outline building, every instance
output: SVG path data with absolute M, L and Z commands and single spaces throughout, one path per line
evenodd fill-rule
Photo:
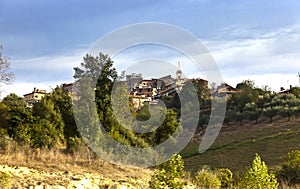
M 157 91 L 155 87 L 154 89 L 152 85 L 153 81 L 151 80 L 143 80 L 138 83 L 135 84 L 133 91 L 130 92 L 130 96 L 132 104 L 133 104 L 134 108 L 138 108 L 142 107 L 145 102 L 151 102 L 153 99 L 156 94 L 157 96 Z
M 178 67 L 176 73 L 176 80 L 179 81 L 184 79 L 182 75 L 182 72 L 180 62 L 178 62 Z
M 129 91 L 133 91 L 135 86 L 135 84 L 136 84 L 142 81 L 143 79 L 143 78 L 141 73 L 136 74 L 138 73 L 133 73 L 130 75 L 126 75 L 126 81 Z
M 287 94 L 291 93 L 293 87 L 292 86 L 291 84 L 289 89 L 284 89 L 286 88 L 281 87 L 279 92 L 277 93 L 280 94 Z
M 234 94 L 237 93 L 241 92 L 241 91 L 231 86 L 226 83 L 221 84 L 220 86 L 218 86 L 216 90 L 213 94 L 213 96 L 217 96 L 224 97 L 222 96 L 230 97 Z
M 24 99 L 27 105 L 27 107 L 32 108 L 34 103 L 41 101 L 47 94 L 46 90 L 42 90 L 34 88 L 33 92 L 23 95 L 24 97 Z
M 72 99 L 73 100 L 78 100 L 79 98 L 79 91 L 78 86 L 79 88 L 79 82 L 74 82 L 72 83 L 65 83 L 61 85 L 62 89 L 67 92 Z

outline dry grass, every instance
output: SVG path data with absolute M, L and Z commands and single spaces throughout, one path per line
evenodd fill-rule
M 89 150 L 87 148 L 81 152 L 67 153 L 66 154 L 65 149 L 33 149 L 27 146 L 20 147 L 15 142 L 6 143 L 5 154 L 3 149 L 0 155 L 0 165 L 3 167 L 13 167 L 17 168 L 22 167 L 32 169 L 39 175 L 43 175 L 48 178 L 40 178 L 40 183 L 55 183 L 52 177 L 49 177 L 50 173 L 56 174 L 55 180 L 60 177 L 64 177 L 64 173 L 75 175 L 81 175 L 80 178 L 90 179 L 85 175 L 90 175 L 94 179 L 98 177 L 105 178 L 101 180 L 98 179 L 97 182 L 107 181 L 110 183 L 120 180 L 124 180 L 124 183 L 136 182 L 136 181 L 147 184 L 151 176 L 152 172 L 151 170 L 132 167 L 125 167 L 107 162 L 101 159 Z M 18 179 L 14 179 L 14 182 L 22 182 Z M 32 176 L 34 180 L 36 176 Z

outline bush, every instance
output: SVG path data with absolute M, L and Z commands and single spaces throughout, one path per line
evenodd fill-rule
M 193 180 L 193 182 L 197 187 L 201 188 L 216 189 L 221 188 L 221 182 L 218 178 L 216 174 L 215 175 L 212 171 L 205 169 L 200 169 L 202 170 L 198 171 Z
M 10 174 L 4 171 L 0 171 L 0 185 L 4 188 L 10 188 L 10 183 L 11 185 L 10 181 L 10 177 L 11 178 Z
M 244 189 L 273 189 L 278 188 L 278 184 L 274 174 L 270 173 L 269 173 L 267 165 L 261 160 L 260 156 L 256 154 L 256 156 L 252 163 L 252 167 L 249 168 L 241 179 L 239 183 L 239 187 Z
M 229 169 L 225 168 L 222 168 L 217 171 L 217 176 L 218 178 L 221 182 L 221 187 L 227 188 L 232 186 L 233 178 L 233 174 Z
M 67 137 L 66 144 L 66 148 L 67 152 L 72 153 L 83 151 L 87 148 L 85 143 L 82 138 L 76 137 L 69 137 L 68 139 Z
M 287 154 L 285 163 L 283 164 L 281 169 L 279 172 L 279 178 L 284 181 L 291 185 L 300 183 L 300 152 L 299 150 L 295 150 Z
M 184 167 L 182 157 L 179 155 L 174 155 L 171 159 L 164 163 L 160 165 L 159 166 L 159 167 L 154 173 L 149 183 L 150 188 L 153 189 L 161 189 L 168 188 L 179 189 L 183 188 L 184 182 L 183 183 L 182 178 L 184 175 Z

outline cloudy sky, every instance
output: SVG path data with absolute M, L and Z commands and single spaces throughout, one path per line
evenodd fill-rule
M 88 1 L 72 0 L 61 1 L 55 0 L 48 1 L 32 0 L 23 1 L 15 0 L 0 0 L 0 42 L 4 47 L 3 51 L 5 56 L 10 57 L 11 67 L 17 78 L 12 85 L 1 87 L 4 91 L 3 95 L 13 92 L 21 96 L 32 91 L 34 87 L 48 90 L 56 85 L 73 81 L 73 68 L 79 65 L 83 56 L 98 39 L 121 27 L 131 24 L 146 22 L 160 22 L 170 24 L 181 28 L 196 36 L 207 48 L 221 71 L 224 81 L 234 86 L 238 83 L 247 79 L 254 80 L 257 86 L 269 85 L 274 91 L 278 91 L 281 86 L 286 88 L 290 85 L 299 85 L 297 74 L 300 70 L 300 1 L 296 0 L 279 1 L 281 0 L 252 0 L 218 0 L 154 1 L 132 0 L 124 1 L 120 0 L 102 1 L 95 0 Z M 129 71 L 136 71 L 131 64 L 137 64 L 137 60 L 144 58 L 157 58 L 175 65 L 180 60 L 184 74 L 189 77 L 199 77 L 190 62 L 183 56 L 164 47 L 149 45 L 141 45 L 124 51 L 115 57 L 116 66 L 121 70 L 130 67 Z M 164 68 L 173 74 L 174 70 L 167 66 L 159 67 L 155 61 L 141 61 L 149 69 L 160 70 Z

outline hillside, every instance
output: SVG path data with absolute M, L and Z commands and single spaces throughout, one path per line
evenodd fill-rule
M 247 123 L 243 125 L 236 124 L 225 127 L 223 127 L 219 135 L 214 143 L 205 153 L 202 154 L 196 153 L 199 145 L 199 141 L 191 143 L 181 152 L 184 158 L 186 170 L 193 172 L 205 165 L 209 166 L 212 168 L 227 167 L 237 174 L 239 174 L 244 171 L 246 166 L 249 166 L 257 152 L 268 165 L 272 168 L 282 164 L 285 155 L 292 150 L 296 149 L 300 149 L 300 145 L 299 141 L 300 137 L 300 119 L 295 119 L 287 123 L 287 119 L 276 118 L 272 124 L 267 120 L 263 120 L 258 124 Z
M 96 158 L 90 161 L 82 156 L 73 155 L 75 156 L 66 155 L 58 151 L 38 151 L 25 154 L 24 152 L 12 153 L 9 155 L 4 155 L 0 156 L 0 188 L 70 188 L 147 188 L 152 172 L 151 170 L 131 167 L 124 167 L 106 162 Z

